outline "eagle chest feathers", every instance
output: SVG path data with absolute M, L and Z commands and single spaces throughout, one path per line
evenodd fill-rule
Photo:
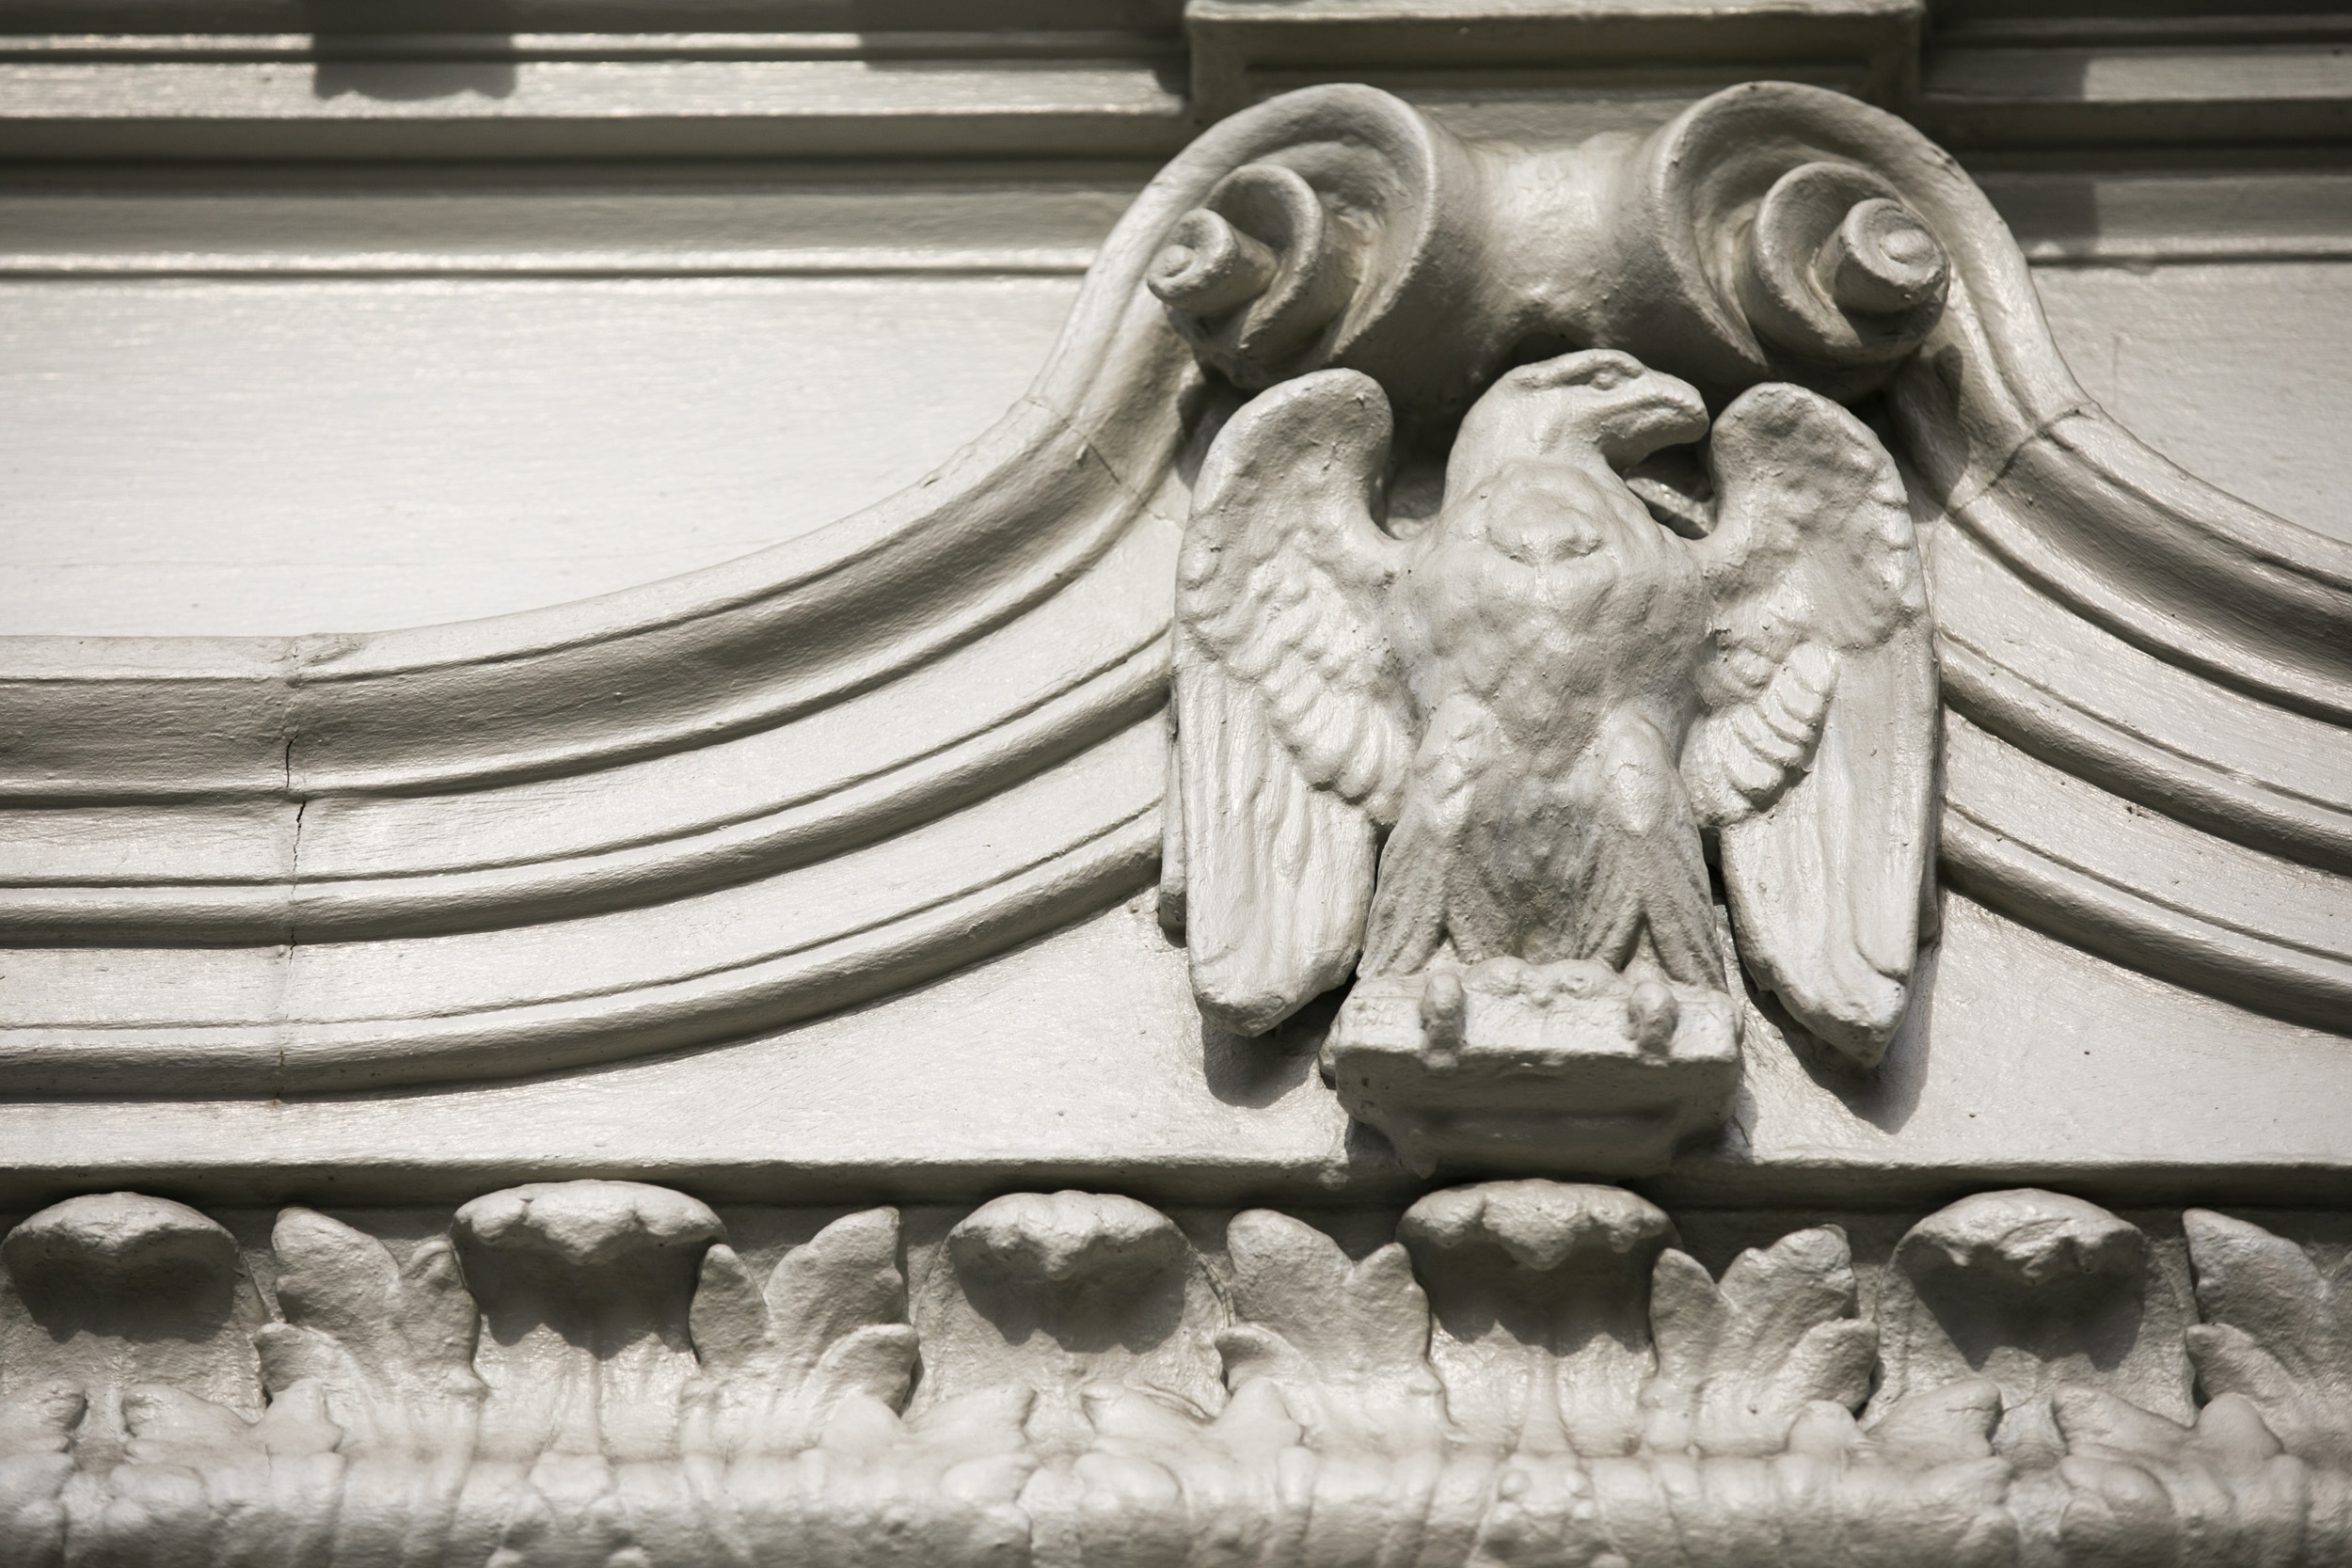
M 1376 382 L 1351 371 L 1320 372 L 1261 393 L 1222 430 L 1202 469 L 1179 577 L 1166 906 L 1182 913 L 1197 999 L 1210 1020 L 1258 1034 L 1357 973 L 1394 975 L 1502 960 L 1587 960 L 1719 991 L 1730 983 L 1701 834 L 1714 835 L 1739 957 L 1801 1023 L 1861 1060 L 1875 1061 L 1906 1007 L 1929 839 L 1935 684 L 1915 544 L 1892 461 L 1851 415 L 1801 388 L 1767 385 L 1738 399 L 1712 428 L 1694 390 L 1613 351 L 1588 351 L 1509 372 L 1472 406 L 1455 438 L 1438 519 L 1410 542 L 1389 537 L 1372 514 L 1391 437 L 1388 404 Z M 1705 437 L 1717 501 L 1700 538 L 1663 526 L 1622 475 L 1652 451 Z
M 1722 986 L 1703 855 L 1677 761 L 1694 706 L 1693 652 L 1705 641 L 1708 595 L 1695 563 L 1615 476 L 1599 464 L 1508 457 L 1426 533 L 1391 593 L 1392 643 L 1421 674 L 1413 691 L 1423 735 L 1401 815 L 1409 826 L 1392 840 L 1369 919 L 1370 971 L 1419 968 L 1443 942 L 1465 963 L 1499 957 L 1598 959 L 1619 969 L 1643 957 L 1685 983 Z M 1424 874 L 1410 862 L 1425 856 L 1448 863 Z
M 1515 752 L 1557 767 L 1586 748 L 1605 713 L 1630 703 L 1677 740 L 1695 705 L 1694 657 L 1706 640 L 1708 607 L 1706 584 L 1682 542 L 1661 527 L 1619 479 L 1575 465 L 1520 459 L 1508 462 L 1421 537 L 1427 547 L 1408 559 L 1391 598 L 1391 637 L 1401 664 L 1417 673 L 1410 684 L 1417 705 L 1425 713 L 1458 692 L 1486 703 Z

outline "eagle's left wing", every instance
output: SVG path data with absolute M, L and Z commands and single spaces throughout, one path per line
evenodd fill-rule
M 1769 383 L 1741 395 L 1714 425 L 1709 456 L 1718 500 L 1715 529 L 1693 546 L 1713 590 L 1712 648 L 1701 680 L 1708 711 L 1684 747 L 1683 772 L 1703 820 L 1715 832 L 1740 957 L 1805 1027 L 1865 1066 L 1877 1063 L 1907 1008 L 1932 839 L 1937 683 L 1924 577 L 1903 489 L 1893 460 L 1864 425 L 1833 402 L 1792 385 Z
M 1381 531 L 1371 511 L 1391 439 L 1391 408 L 1378 384 L 1358 372 L 1335 369 L 1284 382 L 1249 402 L 1219 433 L 1203 465 L 1179 563 L 1172 699 L 1175 730 L 1163 904 L 1181 901 L 1196 999 L 1205 1017 L 1239 1034 L 1259 1035 L 1353 974 L 1362 942 L 1380 833 L 1394 821 L 1412 746 L 1404 692 L 1382 626 L 1385 597 L 1406 547 Z

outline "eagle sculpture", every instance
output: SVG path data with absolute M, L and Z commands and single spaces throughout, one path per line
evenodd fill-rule
M 1352 975 L 1394 976 L 1503 959 L 1598 962 L 1629 977 L 1738 994 L 1738 960 L 1807 1030 L 1865 1065 L 1875 1064 L 1907 1009 L 1931 847 L 1937 688 L 1921 563 L 1896 465 L 1865 425 L 1833 402 L 1788 383 L 1753 388 L 1712 422 L 1693 388 L 1615 351 L 1583 351 L 1510 371 L 1467 414 L 1452 449 L 1435 520 L 1401 538 L 1377 518 L 1392 424 L 1381 387 L 1354 371 L 1325 371 L 1279 385 L 1243 406 L 1211 445 L 1180 559 L 1172 702 L 1175 731 L 1163 899 L 1184 931 L 1195 994 L 1206 1019 L 1234 1033 L 1260 1035 Z M 1669 487 L 1629 470 L 1665 450 L 1705 439 L 1705 483 Z

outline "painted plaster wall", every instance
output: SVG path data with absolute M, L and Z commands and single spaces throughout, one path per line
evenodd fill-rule
M 1075 278 L 761 278 L 338 282 L 276 285 L 205 280 L 20 286 L 0 291 L 5 500 L 0 500 L 0 624 L 23 633 L 239 634 L 379 629 L 487 615 L 609 592 L 743 554 L 821 525 L 911 482 L 981 430 L 1021 393 L 1075 292 Z
M 12 633 L 199 635 L 378 629 L 488 615 L 604 593 L 727 559 L 813 529 L 919 478 L 1017 399 L 1050 345 L 1078 282 L 1069 271 L 1016 276 L 0 280 L 0 626 Z M 2352 362 L 2352 263 L 2326 260 L 2043 266 L 2037 277 L 2056 336 L 2085 388 L 2159 450 L 2191 470 L 2310 528 L 2352 533 L 2352 445 L 2342 440 L 2344 365 Z

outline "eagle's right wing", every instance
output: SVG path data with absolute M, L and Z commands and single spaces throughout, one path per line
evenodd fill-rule
M 1387 459 L 1392 419 L 1379 385 L 1357 372 L 1327 371 L 1280 384 L 1248 403 L 1217 436 L 1204 463 L 1179 564 L 1172 702 L 1175 728 L 1164 898 L 1182 909 L 1195 994 L 1205 1018 L 1238 1034 L 1260 1035 L 1351 974 L 1360 949 L 1381 831 L 1393 822 L 1412 748 L 1403 684 L 1382 629 L 1384 599 L 1405 549 L 1377 528 L 1371 500 Z
M 1813 1033 L 1865 1066 L 1876 1066 L 1909 1006 L 1936 818 L 1937 677 L 1924 573 L 1898 467 L 1866 426 L 1832 401 L 1790 384 L 1767 384 L 1741 394 L 1714 424 L 1709 457 L 1719 499 L 1715 530 L 1692 546 L 1714 596 L 1713 657 L 1702 673 L 1707 713 L 1684 745 L 1683 772 L 1705 824 L 1714 830 L 1739 950 L 1751 972 Z

